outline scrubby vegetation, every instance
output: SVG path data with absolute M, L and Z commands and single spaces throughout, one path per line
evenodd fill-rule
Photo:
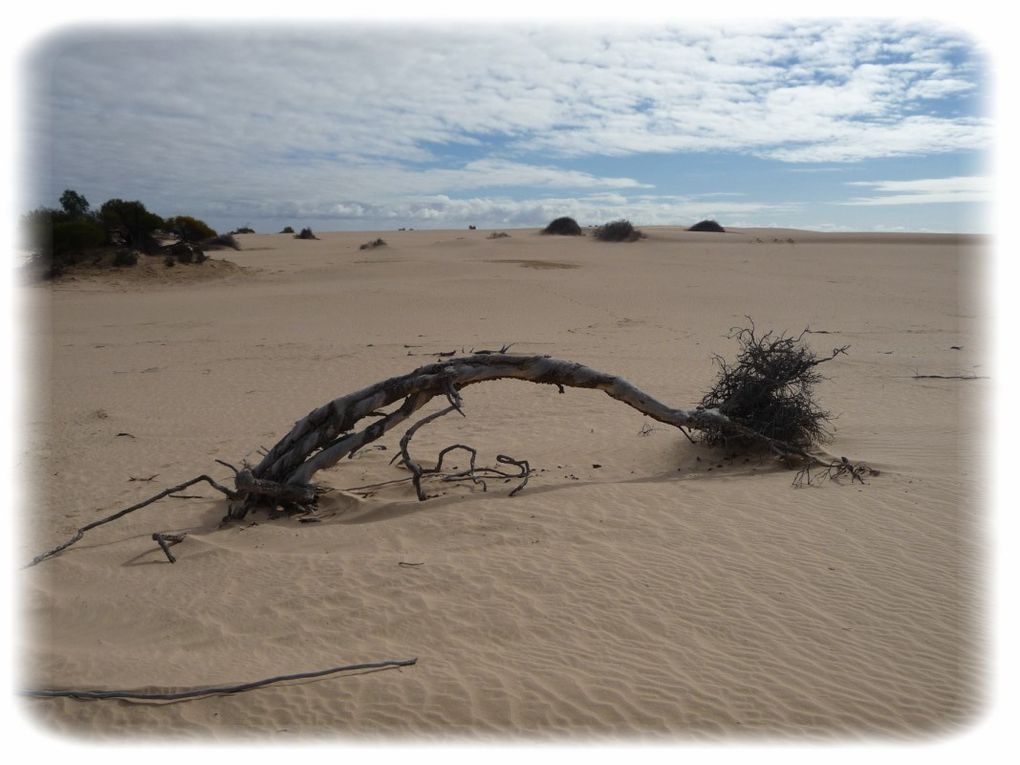
M 758 335 L 752 322 L 750 328 L 734 328 L 729 336 L 738 341 L 740 347 L 735 362 L 728 362 L 720 356 L 714 356 L 719 370 L 717 380 L 699 404 L 701 409 L 714 409 L 758 434 L 802 448 L 825 441 L 830 435 L 827 427 L 831 414 L 820 408 L 814 399 L 814 386 L 825 379 L 816 369 L 818 365 L 846 351 L 847 346 L 833 349 L 831 356 L 820 358 L 802 342 L 804 334 L 794 337 L 769 331 Z M 709 431 L 704 437 L 710 444 L 731 447 L 746 447 L 750 445 L 733 436 Z
M 165 219 L 149 210 L 138 200 L 109 199 L 94 211 L 83 195 L 69 189 L 60 196 L 60 208 L 39 207 L 22 217 L 22 228 L 26 243 L 32 252 L 29 269 L 43 278 L 57 278 L 70 268 L 83 264 L 99 267 L 130 267 L 138 264 L 141 255 L 163 255 L 177 262 L 200 263 L 208 258 L 197 245 L 240 247 L 232 237 L 218 237 L 216 231 L 199 219 L 184 214 Z M 186 245 L 186 250 L 179 249 L 178 245 Z
M 278 233 L 283 234 L 293 234 L 295 233 L 293 227 L 289 226 L 286 226 Z
M 633 226 L 628 220 L 623 219 L 610 222 L 596 228 L 593 233 L 596 238 L 602 241 L 615 242 L 632 242 L 644 237 L 644 234 Z
M 359 247 L 360 250 L 372 249 L 383 246 L 386 246 L 386 242 L 381 238 L 378 238 L 374 240 L 366 243 L 361 244 Z
M 236 228 L 228 234 L 256 234 L 255 230 L 249 226 L 245 225 L 247 226 Z
M 197 245 L 188 242 L 180 241 L 168 247 L 167 251 L 177 262 L 185 264 L 198 263 L 204 262 L 208 257 Z
M 510 238 L 510 234 L 501 231 L 499 232 L 494 232 L 489 234 L 486 238 L 489 239 Z
M 117 251 L 112 262 L 113 266 L 118 267 L 129 267 L 137 265 L 139 258 L 138 253 L 132 250 L 121 249 Z
M 688 231 L 701 232 L 717 232 L 724 233 L 725 229 L 717 222 L 713 220 L 703 220 L 689 227 Z
M 305 227 L 307 228 L 303 228 L 299 234 L 295 234 L 294 237 L 298 239 L 307 239 L 309 240 L 318 238 L 313 232 L 311 228 Z
M 583 231 L 578 223 L 572 218 L 563 216 L 553 220 L 540 233 L 547 235 L 583 236 Z
M 221 249 L 228 248 L 236 250 L 240 250 L 241 246 L 233 235 L 228 233 L 214 236 L 201 242 L 201 245 L 207 249 Z
M 183 215 L 168 218 L 165 223 L 165 231 L 176 236 L 183 241 L 195 243 L 215 237 L 217 232 L 202 221 L 192 217 Z

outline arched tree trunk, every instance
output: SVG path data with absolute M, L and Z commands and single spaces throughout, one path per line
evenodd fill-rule
M 678 409 L 662 403 L 621 378 L 577 363 L 544 356 L 518 356 L 501 353 L 482 353 L 423 366 L 405 375 L 390 378 L 334 400 L 308 413 L 267 453 L 258 465 L 239 471 L 235 481 L 239 498 L 232 503 L 227 518 L 240 519 L 260 500 L 300 505 L 313 503 L 317 492 L 311 478 L 319 471 L 333 466 L 345 457 L 376 440 L 437 397 L 446 397 L 452 408 L 460 410 L 460 391 L 473 384 L 502 379 L 514 379 L 540 384 L 600 390 L 657 421 L 680 428 L 742 437 L 762 444 L 779 455 L 812 458 L 801 449 L 751 431 L 712 408 Z M 355 426 L 369 416 L 373 422 L 358 431 Z M 401 444 L 405 462 L 413 470 L 406 452 L 406 444 Z M 388 411 L 381 411 L 399 401 L 399 406 Z

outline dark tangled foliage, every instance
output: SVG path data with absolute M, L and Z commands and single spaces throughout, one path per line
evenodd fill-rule
M 689 227 L 688 231 L 697 232 L 715 232 L 724 233 L 725 229 L 717 222 L 713 220 L 702 220 Z
M 583 236 L 583 232 L 579 224 L 572 218 L 564 216 L 556 219 L 550 222 L 541 233 L 548 235 Z
M 207 249 L 221 249 L 228 248 L 236 250 L 241 250 L 241 245 L 232 233 L 216 235 L 215 236 L 202 241 L 201 245 Z
M 607 223 L 595 229 L 594 236 L 601 241 L 620 242 L 631 242 L 636 241 L 644 236 L 641 231 L 637 229 L 627 220 L 623 219 Z
M 386 246 L 387 243 L 381 238 L 377 238 L 377 239 L 361 244 L 358 249 L 362 250 L 373 249 L 379 247 Z
M 701 401 L 700 408 L 717 409 L 732 419 L 762 435 L 801 448 L 827 440 L 831 435 L 827 427 L 832 414 L 820 408 L 814 398 L 814 386 L 825 379 L 816 369 L 818 365 L 846 352 L 848 345 L 833 349 L 830 356 L 820 358 L 801 342 L 806 331 L 795 337 L 769 332 L 758 335 L 752 322 L 750 328 L 734 328 L 729 336 L 738 339 L 740 350 L 734 363 L 730 363 L 716 355 L 715 359 L 720 374 L 712 388 Z M 703 438 L 709 445 L 742 448 L 751 446 L 746 440 L 707 431 Z
M 313 232 L 311 228 L 306 227 L 301 230 L 300 234 L 295 234 L 293 238 L 302 239 L 319 239 Z

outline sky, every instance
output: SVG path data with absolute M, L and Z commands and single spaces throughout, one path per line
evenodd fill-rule
M 75 189 L 96 207 L 109 198 L 138 199 L 159 215 L 193 214 L 221 232 L 248 225 L 260 233 L 309 226 L 319 231 L 411 228 L 505 228 L 541 226 L 564 214 L 587 226 L 626 217 L 637 225 L 690 225 L 707 217 L 733 227 L 774 226 L 821 230 L 983 232 L 989 228 L 992 72 L 979 42 L 956 28 L 931 21 L 850 18 L 634 24 L 342 22 L 273 27 L 232 25 L 72 26 L 53 32 L 29 49 L 22 61 L 21 122 L 25 186 L 21 209 L 56 205 L 64 189 Z

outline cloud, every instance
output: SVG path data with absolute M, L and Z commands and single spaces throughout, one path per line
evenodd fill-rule
M 139 198 L 164 214 L 226 210 L 253 217 L 259 209 L 327 211 L 352 199 L 366 210 L 397 210 L 420 199 L 415 215 L 454 214 L 456 199 L 474 192 L 480 200 L 539 200 L 547 193 L 593 205 L 593 193 L 653 190 L 645 177 L 595 171 L 592 158 L 687 152 L 733 152 L 789 163 L 836 163 L 975 150 L 990 145 L 990 122 L 960 105 L 979 85 L 980 65 L 964 39 L 934 24 L 821 20 L 687 26 L 546 27 L 463 25 L 428 29 L 407 25 L 205 29 L 182 27 L 72 32 L 50 39 L 28 61 L 27 118 L 31 172 L 49 199 L 70 186 L 98 200 L 114 197 Z M 675 203 L 671 189 L 660 189 L 664 209 Z M 542 202 L 531 201 L 532 219 L 546 212 Z
M 856 197 L 839 204 L 855 206 L 910 205 L 926 204 L 967 203 L 983 203 L 991 201 L 991 180 L 982 176 L 964 176 L 947 178 L 900 181 L 886 181 L 852 182 L 847 185 L 874 189 L 878 196 Z
M 708 217 L 727 219 L 793 210 L 792 206 L 724 199 L 657 195 L 635 195 L 602 192 L 578 197 L 531 197 L 523 199 L 490 196 L 459 198 L 442 195 L 372 202 L 361 200 L 347 200 L 323 205 L 264 205 L 253 213 L 268 218 L 299 218 L 303 220 L 335 221 L 366 228 L 408 225 L 436 228 L 459 227 L 470 224 L 486 227 L 510 226 L 523 227 L 543 226 L 556 217 L 568 215 L 585 225 L 595 225 L 624 217 L 643 225 L 664 225 L 695 221 Z M 230 210 L 221 208 L 217 213 L 228 214 Z

